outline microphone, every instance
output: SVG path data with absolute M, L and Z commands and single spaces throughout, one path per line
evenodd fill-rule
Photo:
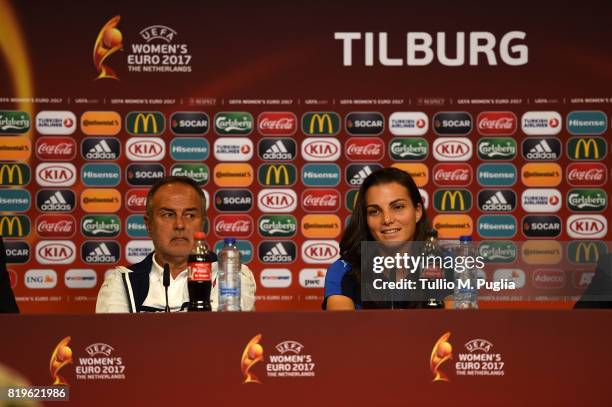
M 166 304 L 164 312 L 170 312 L 170 310 L 168 302 L 168 288 L 170 284 L 170 268 L 169 264 L 165 263 L 163 269 L 163 283 L 165 290 L 165 296 Z

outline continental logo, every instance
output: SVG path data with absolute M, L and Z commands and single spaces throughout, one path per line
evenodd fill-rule
M 301 121 L 303 133 L 307 135 L 335 135 L 339 133 L 341 125 L 340 116 L 334 112 L 307 112 L 302 117 L 302 121 Z
M 121 195 L 117 189 L 90 188 L 82 191 L 80 201 L 82 210 L 88 213 L 116 213 L 121 207 L 122 200 L 121 199 Z
M 582 241 L 572 241 L 567 244 L 567 256 L 570 262 L 577 264 L 594 264 L 598 263 L 600 257 L 606 254 L 607 250 L 606 244 L 601 241 L 584 240 Z
M 214 181 L 217 186 L 222 187 L 249 187 L 253 182 L 254 176 L 253 168 L 248 164 L 232 164 L 225 163 L 221 164 L 217 164 L 214 169 Z
M 19 163 L 14 163 L 0 162 L 0 186 L 4 187 L 9 186 L 24 186 L 28 185 L 31 179 L 31 171 L 29 166 L 25 164 Z
M 331 214 L 321 215 L 310 214 L 303 217 L 301 223 L 301 232 L 304 237 L 309 238 L 315 238 L 334 239 L 340 235 L 342 228 L 342 223 L 339 217 Z
M 603 137 L 571 137 L 567 143 L 567 153 L 570 160 L 577 161 L 599 161 L 604 159 L 607 154 L 607 144 Z
M 428 183 L 429 179 L 429 169 L 426 164 L 416 163 L 412 164 L 404 163 L 396 163 L 391 166 L 406 172 L 411 175 L 416 184 L 419 188 L 424 186 Z
M 297 180 L 297 171 L 294 165 L 288 164 L 264 164 L 259 167 L 258 174 L 258 180 L 261 186 L 291 186 L 295 184 Z
M 117 112 L 109 111 L 87 111 L 82 114 L 80 119 L 81 131 L 85 134 L 91 136 L 102 136 L 109 135 L 113 136 L 118 134 L 120 132 L 122 123 L 121 117 Z
M 463 214 L 443 214 L 435 216 L 432 223 L 435 229 L 438 231 L 440 239 L 457 239 L 461 236 L 473 234 L 473 221 L 470 216 Z
M 567 119 L 567 129 L 569 134 L 574 135 L 598 135 L 602 134 L 607 130 L 608 122 L 606 114 L 601 111 L 573 111 L 568 114 Z
M 3 160 L 18 161 L 24 161 L 29 159 L 31 155 L 31 142 L 29 137 L 9 136 L 2 136 L 0 139 L 0 156 Z
M 465 189 L 458 189 L 454 190 L 446 189 L 436 190 L 433 196 L 433 202 L 435 210 L 439 212 L 466 212 L 472 209 L 472 193 Z
M 552 265 L 557 264 L 561 261 L 563 253 L 562 247 L 560 243 L 554 240 L 528 240 L 523 243 L 521 249 L 521 256 L 523 261 L 531 265 Z
M 21 215 L 5 215 L 0 217 L 0 235 L 4 238 L 19 238 L 29 236 L 30 232 L 31 225 L 30 220 L 27 216 Z
M 562 171 L 560 165 L 553 163 L 528 163 L 523 166 L 521 170 L 521 178 L 524 185 L 528 187 L 556 187 L 561 183 L 562 177 Z
M 134 112 L 130 112 L 126 117 L 125 127 L 127 132 L 132 135 L 162 135 L 165 129 L 165 116 L 160 112 L 152 112 L 136 111 Z
M 31 120 L 29 114 L 23 111 L 0 111 L 0 135 L 9 134 L 22 134 L 26 133 L 30 130 L 31 124 Z

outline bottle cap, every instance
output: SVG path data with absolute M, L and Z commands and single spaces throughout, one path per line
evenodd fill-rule
M 236 243 L 236 239 L 234 238 L 225 238 L 224 241 L 225 244 L 234 244 Z
M 463 235 L 465 236 L 460 236 L 459 241 L 460 239 L 460 242 L 472 241 L 472 237 L 468 235 Z
M 205 233 L 200 231 L 201 232 L 197 232 L 194 234 L 194 238 L 197 239 L 204 239 L 206 238 L 206 234 Z

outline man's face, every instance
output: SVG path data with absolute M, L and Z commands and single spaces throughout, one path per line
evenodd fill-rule
M 152 199 L 152 217 L 145 216 L 145 222 L 155 247 L 156 252 L 164 259 L 186 259 L 193 247 L 194 232 L 202 231 L 203 219 L 201 199 L 191 186 L 180 183 L 172 183 L 163 186 L 156 192 Z

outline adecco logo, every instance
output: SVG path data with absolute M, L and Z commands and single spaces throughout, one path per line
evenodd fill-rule
M 261 262 L 269 264 L 278 264 L 293 263 L 297 257 L 297 251 L 295 243 L 291 241 L 263 241 L 259 243 L 258 252 L 258 257 Z
M 161 138 L 153 137 L 137 137 L 128 139 L 125 148 L 128 159 L 132 161 L 153 161 L 157 162 L 162 160 L 166 154 L 165 142 Z
M 434 158 L 439 161 L 467 161 L 472 157 L 473 151 L 473 145 L 471 140 L 467 138 L 445 137 L 434 139 L 433 148 Z
M 570 185 L 575 186 L 593 187 L 605 185 L 608 176 L 606 166 L 600 163 L 572 163 L 567 168 L 567 180 Z
M 602 161 L 607 155 L 607 144 L 603 137 L 571 137 L 567 143 L 567 153 L 570 160 L 577 161 Z
M 477 117 L 477 130 L 481 135 L 506 136 L 511 136 L 516 132 L 518 120 L 515 114 L 509 111 L 486 111 L 480 113 Z
M 49 215 L 45 214 L 38 217 L 35 222 L 37 235 L 43 238 L 70 238 L 76 233 L 76 221 L 74 217 L 70 215 L 60 214 Z
M 130 189 L 126 194 L 125 198 L 126 204 L 127 209 L 131 212 L 145 212 L 146 208 L 146 200 L 148 192 L 148 189 Z
M 233 164 L 223 163 L 221 164 L 217 164 L 214 169 L 214 183 L 220 187 L 248 187 L 253 183 L 254 175 L 253 168 L 248 164 Z
M 450 189 L 441 189 L 435 191 L 433 197 L 433 204 L 436 211 L 441 212 L 466 212 L 472 209 L 472 197 L 471 192 L 465 189 L 452 190 Z
M 295 166 L 291 164 L 262 164 L 258 170 L 258 181 L 261 186 L 293 186 L 297 181 L 297 170 Z
M 473 181 L 473 169 L 469 164 L 462 163 L 458 164 L 435 164 L 433 171 L 433 182 L 437 185 L 443 187 L 455 186 L 457 187 L 470 185 Z
M 346 181 L 349 186 L 353 187 L 357 187 L 361 185 L 367 176 L 376 171 L 383 168 L 382 165 L 373 163 L 371 164 L 351 164 L 346 167 Z
M 305 211 L 310 212 L 321 212 L 336 213 L 340 208 L 340 193 L 335 189 L 307 189 L 302 192 L 302 206 Z
M 562 177 L 562 171 L 560 165 L 553 163 L 528 163 L 523 166 L 521 170 L 521 179 L 524 185 L 528 187 L 556 187 L 561 183 Z
M 316 238 L 329 239 L 334 239 L 340 235 L 342 227 L 342 223 L 340 219 L 337 215 L 327 214 L 308 214 L 303 217 L 301 223 L 301 232 L 304 237 L 318 239 Z
M 41 137 L 36 140 L 35 151 L 38 158 L 42 160 L 71 160 L 75 158 L 76 154 L 76 141 L 70 137 Z
M 531 213 L 551 213 L 558 212 L 561 208 L 562 198 L 559 190 L 555 189 L 535 188 L 537 189 L 528 189 L 524 190 L 521 196 L 521 205 L 524 211 Z
M 76 116 L 71 111 L 42 111 L 37 114 L 35 119 L 37 132 L 44 135 L 69 135 L 75 132 L 76 128 Z
M 235 215 L 218 215 L 214 221 L 214 230 L 216 235 L 220 237 L 227 237 L 244 238 L 249 237 L 253 233 L 254 225 L 253 219 L 247 215 L 237 214 Z
M 339 258 L 340 251 L 338 242 L 334 240 L 305 240 L 301 247 L 301 255 L 304 262 L 308 264 L 331 264 Z
M 30 181 L 31 175 L 30 167 L 28 165 L 20 163 L 14 163 L 0 162 L 0 186 L 4 187 L 11 186 L 24 186 L 28 185 Z
M 460 136 L 467 135 L 472 131 L 473 123 L 472 116 L 466 112 L 438 112 L 433 116 L 434 128 L 434 132 L 438 135 L 451 135 Z
M 338 134 L 340 130 L 341 124 L 340 116 L 334 112 L 307 112 L 302 116 L 301 125 L 303 133 L 307 135 L 328 135 L 332 136 Z
M 566 276 L 564 271 L 560 270 L 544 270 L 540 269 L 536 270 L 532 273 L 532 284 L 535 288 L 540 289 L 557 289 L 565 287 L 567 281 Z
M 473 223 L 472 219 L 469 215 L 457 214 L 446 214 L 435 216 L 432 222 L 434 228 L 438 231 L 440 239 L 458 239 L 460 236 L 473 234 Z
M 154 246 L 152 241 L 148 240 L 133 240 L 129 241 L 125 247 L 125 255 L 127 262 L 133 264 L 138 263 L 141 261 L 154 250 Z
M 170 117 L 170 125 L 172 133 L 176 135 L 205 135 L 209 129 L 209 116 L 203 112 L 175 112 Z
M 66 287 L 71 288 L 94 288 L 97 284 L 97 275 L 95 271 L 91 269 L 70 269 L 65 272 L 64 278 L 64 283 Z
M 530 136 L 549 135 L 556 135 L 562 130 L 562 120 L 561 116 L 558 112 L 550 111 L 531 111 L 523 114 L 521 121 L 522 130 L 525 134 Z
M 345 156 L 352 161 L 375 161 L 380 160 L 384 157 L 385 149 L 384 143 L 380 138 L 360 137 L 354 137 L 347 140 L 345 144 Z
M 251 210 L 253 206 L 253 195 L 251 191 L 247 189 L 220 189 L 215 192 L 213 201 L 214 203 L 215 209 L 221 212 L 247 212 Z
M 37 166 L 35 170 L 37 185 L 51 187 L 68 187 L 75 184 L 77 171 L 74 165 L 70 163 L 42 163 Z
M 31 205 L 31 196 L 29 191 L 21 189 L 0 189 L 0 208 L 2 208 L 2 211 L 9 212 L 26 212 L 30 209 Z
M 85 138 L 81 144 L 81 156 L 87 160 L 106 161 L 113 161 L 118 159 L 121 154 L 121 144 L 116 138 Z
M 420 136 L 425 135 L 429 127 L 429 120 L 427 115 L 422 112 L 393 112 L 389 118 L 389 131 L 396 136 Z
M 484 258 L 487 263 L 513 263 L 517 257 L 517 246 L 511 241 L 489 240 L 481 241 L 478 247 L 478 254 Z
M 149 112 L 147 111 L 136 111 L 128 113 L 126 117 L 125 127 L 127 132 L 131 135 L 137 136 L 138 135 L 147 135 L 151 136 L 164 134 L 165 129 L 165 117 L 162 112 L 154 111 Z
M 295 159 L 297 155 L 297 148 L 295 140 L 288 138 L 262 138 L 258 144 L 258 156 L 265 161 L 291 161 Z
M 334 138 L 320 138 L 314 137 L 312 138 L 307 138 L 302 141 L 301 150 L 302 155 L 306 161 L 319 161 L 323 162 L 332 161 L 337 161 L 340 156 L 341 148 L 340 142 Z
M 81 170 L 81 181 L 86 186 L 91 186 L 108 187 L 117 186 L 121 180 L 121 170 L 118 164 L 114 164 L 92 163 L 88 163 L 83 166 Z
M 317 268 L 309 268 L 307 269 L 302 269 L 299 274 L 299 282 L 302 287 L 307 288 L 323 288 L 325 279 L 326 271 L 325 269 Z
M 291 215 L 262 215 L 258 221 L 258 228 L 259 234 L 263 237 L 279 237 L 277 238 L 293 237 L 297 231 L 297 222 L 295 217 Z
M 557 161 L 561 156 L 561 141 L 557 138 L 548 137 L 544 138 L 527 138 L 522 141 L 522 155 L 526 160 L 537 161 Z
M 560 243 L 554 240 L 529 240 L 522 243 L 521 254 L 522 260 L 528 264 L 533 265 L 557 264 L 561 261 L 562 255 L 562 248 Z
M 429 168 L 425 164 L 417 163 L 412 164 L 402 163 L 394 163 L 391 167 L 397 168 L 403 171 L 408 173 L 413 179 L 418 188 L 425 186 L 429 180 Z
M 607 251 L 607 247 L 605 243 L 601 241 L 582 240 L 578 241 L 572 241 L 567 244 L 567 256 L 570 262 L 576 264 L 596 264 L 599 260 Z
M 103 136 L 108 135 L 113 136 L 118 134 L 121 129 L 121 117 L 117 112 L 107 111 L 87 111 L 82 114 L 80 120 L 81 130 L 85 135 L 96 136 Z
M 66 189 L 46 189 L 37 191 L 36 200 L 37 209 L 42 212 L 72 212 L 76 207 L 76 199 L 75 194 L 73 191 Z
M 127 166 L 126 176 L 126 180 L 129 185 L 136 186 L 152 186 L 165 176 L 165 169 L 163 165 L 159 164 L 131 164 Z
M 46 241 L 39 241 L 36 246 L 35 253 L 36 261 L 41 264 L 70 264 L 74 262 L 76 258 L 76 246 L 72 241 L 66 240 L 50 240 Z
M 518 176 L 516 167 L 512 164 L 481 164 L 477 170 L 477 178 L 479 185 L 487 187 L 499 186 L 501 187 L 514 185 L 516 183 Z
M 173 139 L 170 144 L 170 155 L 173 160 L 180 161 L 203 161 L 209 158 L 209 144 L 207 140 L 203 138 L 198 138 L 178 137 Z
M 558 237 L 561 233 L 562 227 L 561 220 L 558 216 L 550 215 L 529 215 L 524 217 L 522 221 L 523 229 L 523 234 L 527 237 Z
M 478 206 L 481 211 L 486 212 L 511 212 L 515 210 L 516 206 L 516 194 L 513 190 L 507 189 L 497 189 L 493 190 L 481 190 L 478 194 Z
M 24 215 L 10 215 L 0 215 L 0 236 L 7 238 L 20 238 L 29 236 L 31 228 L 30 218 Z
M 572 238 L 580 238 L 597 239 L 605 237 L 608 231 L 608 226 L 607 219 L 602 215 L 572 215 L 567 219 L 566 228 L 568 235 Z
M 128 216 L 125 223 L 126 223 L 125 229 L 127 234 L 130 238 L 145 238 L 149 236 L 143 215 L 137 215 L 132 215 Z
M 0 111 L 0 134 L 23 134 L 28 132 L 31 126 L 31 122 L 29 114 L 23 111 Z
M 251 160 L 254 154 L 254 148 L 253 143 L 249 138 L 243 137 L 222 137 L 215 140 L 213 148 L 214 156 L 218 161 L 246 162 Z
M 302 167 L 301 178 L 302 176 L 302 182 L 305 186 L 318 187 L 336 187 L 340 182 L 340 167 L 336 164 L 307 164 Z
M 567 130 L 570 135 L 598 135 L 602 134 L 607 130 L 608 122 L 606 114 L 601 111 L 571 111 L 567 117 Z
M 117 242 L 110 241 L 85 241 L 81 247 L 81 258 L 85 263 L 96 264 L 105 264 L 118 262 L 120 258 L 120 248 Z
M 517 154 L 517 145 L 514 138 L 506 137 L 490 137 L 488 138 L 483 138 L 478 141 L 478 157 L 482 160 L 511 160 L 515 158 Z
M 5 240 L 4 242 L 6 257 L 6 262 L 9 264 L 20 264 L 27 263 L 30 259 L 30 247 L 26 242 L 9 240 Z
M 93 189 L 85 189 L 81 194 L 81 208 L 88 213 L 111 213 L 118 212 L 121 207 L 121 195 L 119 191 L 115 189 L 91 188 Z
M 247 135 L 252 132 L 254 125 L 254 120 L 252 115 L 247 112 L 220 112 L 215 115 L 214 124 L 215 122 L 215 131 L 220 135 Z
M 283 135 L 287 136 L 295 134 L 297 130 L 297 118 L 295 114 L 291 112 L 263 112 L 258 117 L 257 122 L 257 126 L 259 133 L 265 136 L 279 136 Z
M 345 125 L 347 133 L 351 135 L 379 135 L 383 132 L 385 123 L 384 122 L 384 117 L 381 113 L 375 112 L 350 112 L 345 119 Z
M 510 238 L 516 235 L 517 229 L 517 223 L 516 218 L 510 215 L 481 215 L 477 221 L 477 230 L 479 235 L 484 238 Z
M 570 210 L 578 212 L 600 212 L 605 210 L 608 205 L 608 200 L 607 193 L 602 189 L 573 189 L 568 192 L 567 199 L 567 205 Z
M 25 161 L 29 159 L 31 155 L 31 142 L 29 137 L 22 137 L 2 136 L 0 139 L 0 151 L 2 154 L 2 159 L 4 160 Z
M 260 283 L 262 287 L 269 288 L 286 288 L 292 285 L 292 274 L 290 270 L 286 269 L 264 269 L 260 274 Z
M 24 276 L 24 282 L 26 287 L 32 289 L 49 289 L 54 288 L 57 284 L 57 274 L 54 270 L 48 269 L 31 269 L 26 272 Z
M 429 154 L 429 145 L 426 139 L 418 137 L 412 138 L 394 138 L 389 143 L 389 153 L 391 158 L 396 161 L 412 161 L 416 160 L 418 161 L 425 160 Z
M 121 230 L 121 222 L 118 216 L 114 215 L 85 215 L 81 221 L 81 229 L 83 236 L 88 237 L 105 238 L 109 238 L 118 236 Z
M 293 212 L 297 207 L 297 195 L 295 191 L 291 189 L 264 189 L 259 191 L 257 201 L 259 210 L 263 212 L 284 213 Z
M 498 282 L 504 280 L 514 282 L 516 289 L 524 288 L 526 281 L 526 275 L 524 271 L 520 269 L 496 269 L 493 275 L 493 281 Z

